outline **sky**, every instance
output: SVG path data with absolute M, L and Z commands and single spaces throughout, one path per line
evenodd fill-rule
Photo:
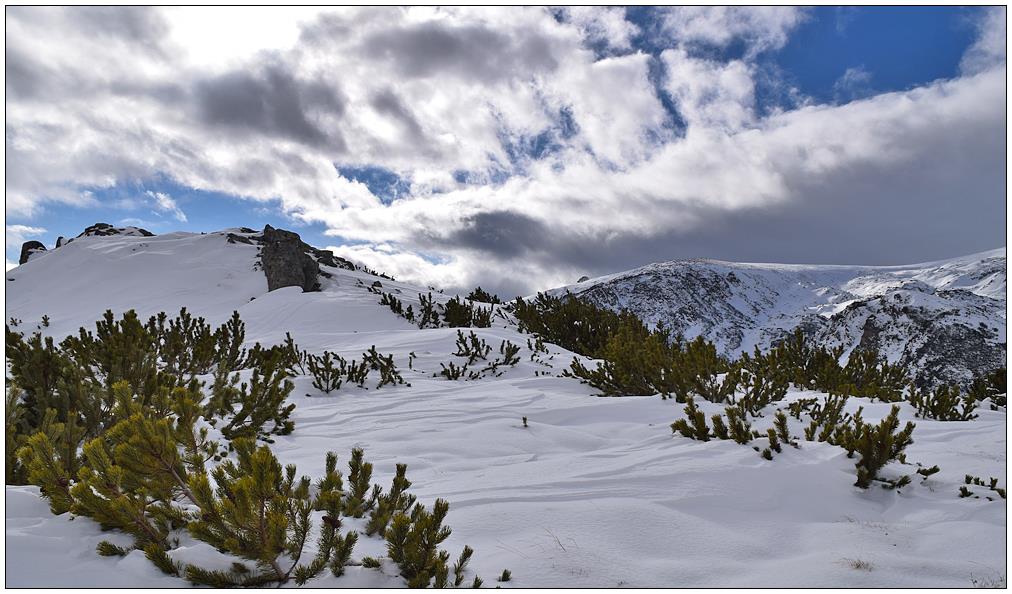
M 140 226 L 156 233 L 273 225 L 297 231 L 304 240 L 404 280 L 456 290 L 481 285 L 510 297 L 664 260 L 699 257 L 757 262 L 887 265 L 937 260 L 1005 245 L 1006 171 L 1006 13 L 1004 7 L 566 7 L 560 8 L 6 7 L 6 266 L 16 264 L 22 241 L 36 238 L 52 248 L 58 236 L 73 237 L 95 221 Z

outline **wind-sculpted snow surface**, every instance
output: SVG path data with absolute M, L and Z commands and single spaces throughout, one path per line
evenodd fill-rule
M 247 342 L 279 343 L 289 331 L 301 348 L 356 358 L 371 346 L 392 355 L 407 384 L 367 390 L 347 385 L 327 396 L 311 386 L 311 377 L 295 377 L 295 430 L 272 445 L 282 464 L 296 463 L 300 474 L 321 476 L 325 451 L 337 451 L 345 473 L 350 449 L 360 446 L 375 465 L 374 482 L 388 485 L 398 462 L 407 463 L 413 493 L 428 506 L 439 496 L 450 502 L 448 551 L 458 551 L 466 543 L 476 550 L 470 569 L 484 577 L 486 587 L 887 586 L 969 587 L 974 583 L 1005 583 L 1005 501 L 958 497 L 966 473 L 1006 483 L 1005 412 L 980 408 L 973 422 L 941 422 L 914 418 L 911 406 L 901 404 L 901 419 L 917 422 L 905 466 L 895 463 L 885 468 L 884 476 L 914 475 L 914 483 L 900 490 L 856 488 L 854 461 L 839 447 L 804 440 L 768 461 L 751 448 L 726 441 L 699 442 L 671 434 L 670 422 L 682 416 L 682 406 L 656 397 L 597 398 L 590 387 L 560 375 L 574 355 L 552 345 L 537 354 L 526 348 L 528 337 L 498 316 L 491 327 L 472 330 L 494 348 L 504 339 L 523 346 L 518 365 L 471 382 L 432 377 L 444 362 L 455 361 L 456 328 L 419 329 L 380 304 L 372 282 L 418 309 L 419 288 L 352 270 L 327 267 L 319 293 L 289 287 L 269 293 L 252 245 L 228 242 L 224 233 L 204 235 L 174 234 L 156 237 L 88 237 L 39 256 L 8 274 L 7 316 L 21 318 L 23 328 L 34 328 L 46 313 L 53 322 L 44 331 L 59 337 L 94 323 L 104 309 L 176 313 L 181 305 L 217 324 L 237 308 L 247 326 Z M 97 556 L 94 548 L 101 539 L 128 546 L 130 538 L 105 531 L 87 517 L 52 516 L 36 487 L 6 487 L 6 586 L 166 587 L 187 585 L 158 571 L 136 550 L 122 558 Z M 780 298 L 805 307 L 818 302 L 815 291 L 833 277 L 838 288 L 856 277 L 848 271 L 806 271 L 810 285 L 793 288 L 785 271 L 696 262 L 692 276 L 727 287 L 740 322 L 750 310 L 768 327 L 783 313 Z M 344 577 L 318 577 L 309 586 L 389 587 L 405 584 L 387 560 L 379 570 L 350 565 Z M 225 569 L 231 561 L 206 544 L 188 538 L 171 553 L 181 560 Z M 864 406 L 864 419 L 874 423 L 888 414 L 889 405 L 852 397 L 846 410 Z M 382 539 L 362 537 L 351 560 L 386 555 Z M 913 464 L 939 465 L 942 470 L 922 482 Z M 688 274 L 669 275 L 660 267 L 657 278 L 679 278 L 671 284 L 689 289 Z M 839 288 L 829 309 L 855 297 Z M 731 315 L 724 303 L 689 302 Z M 791 390 L 785 401 L 825 395 Z M 763 432 L 773 421 L 769 411 L 753 425 Z M 646 293 L 614 293 L 630 305 Z M 735 336 L 732 323 L 722 319 L 726 344 Z M 750 345 L 756 328 L 747 328 L 737 344 Z M 509 567 L 512 581 L 500 585 L 493 579 Z M 698 402 L 708 416 L 721 411 L 719 406 Z M 790 433 L 800 437 L 803 424 L 791 418 Z M 361 521 L 348 519 L 345 528 L 362 530 Z M 315 535 L 304 554 L 315 555 Z M 679 318 L 689 323 L 689 304 Z
M 724 355 L 735 356 L 756 346 L 765 349 L 799 327 L 820 345 L 845 347 L 848 353 L 856 347 L 875 348 L 892 363 L 897 362 L 917 371 L 928 384 L 941 381 L 967 382 L 974 375 L 1003 366 L 1006 358 L 1006 260 L 1004 248 L 951 260 L 908 266 L 884 267 L 820 266 L 733 263 L 708 260 L 683 260 L 655 264 L 553 290 L 552 294 L 571 292 L 598 305 L 615 310 L 628 309 L 651 326 L 661 321 L 676 334 L 691 338 L 701 335 L 713 342 Z

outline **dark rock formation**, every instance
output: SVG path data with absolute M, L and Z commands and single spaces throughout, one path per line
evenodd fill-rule
M 253 245 L 253 240 L 248 237 L 229 232 L 226 236 L 227 243 L 241 243 L 249 245 Z
M 19 265 L 25 264 L 29 259 L 32 253 L 40 251 L 46 251 L 46 247 L 40 242 L 35 240 L 31 240 L 23 243 L 19 260 Z
M 266 225 L 261 240 L 263 246 L 260 255 L 260 261 L 268 281 L 268 290 L 272 291 L 283 287 L 298 286 L 305 291 L 315 291 L 321 289 L 317 278 L 320 272 L 319 265 L 315 259 L 306 253 L 305 245 L 297 233 L 278 229 Z
M 112 226 L 111 224 L 100 222 L 86 228 L 78 237 L 91 236 L 133 235 L 139 235 L 147 237 L 154 236 L 154 233 L 138 227 L 125 227 L 121 228 Z

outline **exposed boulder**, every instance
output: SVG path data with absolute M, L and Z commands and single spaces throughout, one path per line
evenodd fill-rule
M 298 234 L 266 225 L 261 240 L 263 246 L 260 255 L 261 264 L 267 278 L 269 291 L 291 286 L 299 286 L 305 291 L 315 291 L 320 289 L 318 278 L 320 271 L 317 261 L 306 253 L 305 246 Z
M 230 232 L 226 234 L 226 241 L 229 243 L 241 243 L 249 245 L 253 245 L 254 242 L 248 237 Z
M 38 241 L 34 240 L 30 240 L 23 243 L 19 260 L 19 265 L 25 264 L 33 253 L 46 251 L 45 245 Z

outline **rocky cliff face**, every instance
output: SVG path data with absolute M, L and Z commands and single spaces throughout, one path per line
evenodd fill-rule
M 258 234 L 251 229 L 241 228 L 227 234 L 227 241 L 231 243 L 242 243 L 260 246 L 259 263 L 267 278 L 269 291 L 290 286 L 299 286 L 305 291 L 320 291 L 319 276 L 330 277 L 329 273 L 321 269 L 320 265 L 351 270 L 359 269 L 352 262 L 336 256 L 331 251 L 318 249 L 303 242 L 297 233 L 266 225 L 262 233 Z
M 877 348 L 888 360 L 905 364 L 921 375 L 924 383 L 967 381 L 974 375 L 1006 364 L 1006 259 L 1004 249 L 941 262 L 899 267 L 803 266 L 764 264 L 743 264 L 704 260 L 689 260 L 665 262 L 556 289 L 552 293 L 569 291 L 600 306 L 615 310 L 629 309 L 651 326 L 659 322 L 690 339 L 700 335 L 715 343 L 722 353 L 732 357 L 757 346 L 763 350 L 799 327 L 818 344 L 844 346 L 848 354 L 855 348 Z

